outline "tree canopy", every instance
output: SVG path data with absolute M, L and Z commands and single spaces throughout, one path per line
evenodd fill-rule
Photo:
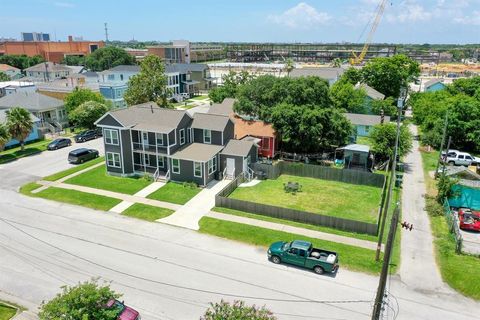
M 23 70 L 30 67 L 38 64 L 45 61 L 42 57 L 37 55 L 37 56 L 30 57 L 26 55 L 0 55 L 0 63 L 9 65 L 17 68 Z
M 212 101 L 216 103 L 220 103 L 226 98 L 233 98 L 236 96 L 238 87 L 241 85 L 245 84 L 254 77 L 246 71 L 237 72 L 231 71 L 227 74 L 222 76 L 222 85 L 212 89 L 209 92 L 209 97 Z
M 394 154 L 396 135 L 396 131 L 397 127 L 395 123 L 386 123 L 384 124 L 380 124 L 375 126 L 370 136 L 372 140 L 372 150 L 375 154 L 378 159 L 382 159 L 384 160 L 388 158 L 392 159 Z M 399 143 L 398 154 L 400 157 L 404 156 L 411 151 L 412 147 L 412 135 L 407 126 L 405 125 L 401 125 L 400 130 Z
M 64 98 L 65 108 L 68 114 L 74 110 L 82 104 L 86 102 L 93 101 L 106 105 L 109 105 L 105 99 L 101 94 L 97 92 L 93 92 L 92 90 L 84 88 L 79 88 L 77 87 L 70 93 Z
M 8 129 L 10 136 L 20 142 L 22 152 L 24 149 L 24 141 L 29 135 L 33 127 L 33 123 L 30 112 L 24 108 L 20 107 L 14 107 L 6 111 L 6 125 Z
M 337 108 L 342 109 L 348 112 L 355 113 L 363 114 L 367 113 L 367 109 L 366 98 L 367 95 L 365 89 L 356 89 L 353 84 L 347 81 L 343 80 L 335 82 L 330 89 L 331 98 L 334 106 Z
M 7 143 L 9 142 L 10 138 L 10 134 L 8 129 L 6 125 L 1 123 L 0 124 L 0 151 L 2 151 Z
M 135 64 L 135 58 L 127 53 L 124 49 L 112 46 L 107 46 L 96 50 L 85 58 L 85 66 L 89 69 L 93 71 L 103 71 L 114 67 L 120 65 L 131 65 Z
M 264 307 L 250 306 L 245 305 L 244 301 L 234 301 L 232 304 L 222 300 L 220 303 L 211 303 L 209 308 L 201 318 L 201 320 L 275 320 L 276 318 L 273 313 Z
M 76 286 L 63 286 L 61 293 L 48 302 L 42 304 L 39 314 L 40 320 L 62 319 L 79 320 L 99 319 L 108 320 L 116 320 L 118 316 L 118 310 L 114 308 L 112 309 L 106 308 L 108 301 L 112 299 L 116 299 L 121 296 L 116 293 L 107 285 L 99 285 L 96 280 L 92 280 L 77 284 Z
M 169 107 L 167 99 L 168 95 L 167 84 L 167 78 L 165 74 L 165 67 L 163 61 L 157 56 L 153 55 L 148 55 L 140 64 L 140 73 L 131 77 L 128 83 L 128 88 L 123 96 L 129 106 L 149 102 L 155 102 L 162 107 Z
M 100 103 L 96 101 L 88 101 L 83 103 L 68 114 L 69 121 L 77 126 L 85 128 L 94 128 L 94 122 L 107 112 L 108 112 L 109 108 L 107 105 Z
M 64 57 L 64 59 L 60 62 L 63 64 L 70 66 L 81 66 L 85 65 L 85 63 L 86 57 L 82 56 L 68 55 Z
M 11 80 L 9 76 L 5 73 L 4 72 L 0 72 L 0 82 L 3 81 L 9 81 Z

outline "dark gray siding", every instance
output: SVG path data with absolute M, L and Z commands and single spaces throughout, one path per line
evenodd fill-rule
M 178 140 L 174 140 L 176 139 L 176 134 L 174 129 L 173 131 L 168 134 L 168 141 L 169 145 L 171 145 L 175 143 L 175 145 L 171 146 L 170 149 L 170 154 L 172 154 L 177 150 L 179 149 L 179 145 Z
M 220 168 L 222 172 L 226 168 L 227 164 L 227 158 L 234 158 L 235 160 L 235 176 L 238 176 L 243 170 L 243 157 L 241 156 L 236 156 L 220 154 L 220 160 L 221 164 Z
M 130 130 L 121 130 L 121 139 L 123 155 L 122 154 L 123 159 L 124 171 L 125 174 L 132 174 L 134 170 L 133 165 L 132 149 L 131 138 L 131 134 Z
M 194 182 L 199 185 L 203 186 L 204 184 L 204 175 L 205 171 L 202 172 L 202 177 L 194 177 L 194 166 L 193 161 L 185 160 L 180 160 L 180 172 L 179 174 L 173 173 L 173 170 L 171 170 L 171 180 L 181 182 Z M 205 166 L 203 163 L 203 170 L 205 170 Z M 170 164 L 171 166 L 171 161 Z
M 211 144 L 216 145 L 222 145 L 222 132 L 218 131 L 211 131 Z M 194 130 L 194 142 L 200 143 L 204 143 L 203 138 L 203 129 L 199 129 L 195 128 Z
M 121 144 L 122 142 L 120 138 L 119 141 L 119 145 L 115 145 L 107 144 L 105 142 L 105 135 L 103 138 L 104 140 L 105 154 L 109 152 L 121 154 L 120 155 L 121 164 L 123 161 L 122 149 Z M 106 160 L 106 164 L 107 170 L 108 172 L 119 173 L 123 173 L 122 168 L 110 167 Z M 117 131 L 118 136 L 120 137 L 120 130 L 114 129 L 110 129 L 116 131 Z
M 234 123 L 230 120 L 228 122 L 223 134 L 223 145 L 226 145 L 230 139 L 234 139 Z
M 205 163 L 205 167 L 204 169 L 207 176 L 206 183 L 207 184 L 211 181 L 215 179 L 215 173 L 219 171 L 220 170 L 219 155 L 216 155 L 217 163 L 217 170 L 212 173 L 213 174 L 208 174 L 208 162 Z
M 101 126 L 106 126 L 119 127 L 123 127 L 120 123 L 113 118 L 110 114 L 108 114 L 96 125 Z
M 252 146 L 252 147 L 249 153 L 251 161 L 251 163 L 257 162 L 258 156 L 258 148 L 256 146 Z M 251 168 L 251 165 L 250 166 Z

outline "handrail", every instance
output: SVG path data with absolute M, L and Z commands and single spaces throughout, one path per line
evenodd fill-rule
M 157 182 L 157 180 L 159 177 L 159 168 L 157 168 L 153 176 L 155 182 L 156 180 Z
M 165 180 L 168 182 L 170 179 L 170 170 L 168 170 L 165 175 Z
M 224 168 L 222 175 L 224 180 L 226 179 L 226 173 L 227 169 L 225 166 L 225 170 Z

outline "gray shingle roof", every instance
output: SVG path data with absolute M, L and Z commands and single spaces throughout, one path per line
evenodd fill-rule
M 357 89 L 364 89 L 369 97 L 375 100 L 383 100 L 385 97 L 385 95 L 379 92 L 373 88 L 364 83 L 359 83 L 354 87 Z
M 224 148 L 221 153 L 223 154 L 230 155 L 246 157 L 250 152 L 251 148 L 255 145 L 253 141 L 243 140 L 237 140 L 231 139 Z
M 5 123 L 7 115 L 6 114 L 8 110 L 0 110 L 0 123 Z M 40 122 L 40 119 L 35 116 L 34 115 L 30 113 L 30 117 L 33 122 Z
M 63 101 L 58 99 L 41 94 L 37 92 L 19 92 L 17 93 L 11 94 L 4 97 L 0 98 L 0 109 L 7 109 L 12 107 L 19 106 L 23 107 L 32 112 L 35 111 L 41 111 L 54 109 L 60 107 L 64 105 Z
M 432 79 L 428 81 L 424 84 L 424 87 L 427 88 L 437 83 L 442 83 L 443 85 L 443 79 L 438 79 L 438 78 L 436 79 Z
M 142 104 L 133 106 L 127 108 L 110 111 L 109 113 L 122 124 L 126 127 L 130 127 L 137 130 L 141 130 L 165 133 L 169 132 L 176 128 L 185 115 L 189 116 L 187 112 L 183 110 L 177 110 L 164 108 L 160 108 L 157 104 L 152 102 Z
M 318 68 L 298 68 L 293 70 L 290 74 L 290 76 L 296 78 L 298 77 L 315 76 L 328 80 L 335 80 L 339 78 L 345 71 L 346 70 L 342 68 L 324 67 L 320 67 Z
M 136 65 L 120 65 L 106 70 L 106 72 L 122 72 L 120 71 L 129 72 L 140 72 L 140 66 Z
M 202 162 L 206 162 L 211 159 L 223 149 L 223 146 L 206 144 L 197 143 L 193 143 L 178 151 L 172 155 L 172 158 L 187 160 Z
M 236 100 L 237 99 L 231 98 L 226 98 L 221 102 L 223 103 L 214 103 L 209 109 L 208 114 L 214 114 L 218 115 L 229 116 L 233 114 L 233 106 Z
M 227 116 L 211 114 L 201 113 L 195 113 L 193 116 L 192 128 L 201 129 L 206 129 L 214 131 L 223 131 L 227 125 L 229 121 L 231 121 L 229 117 Z
M 345 116 L 352 124 L 357 125 L 364 125 L 373 126 L 381 123 L 381 116 L 375 115 L 358 114 L 350 113 L 344 113 Z M 386 123 L 390 122 L 390 117 L 385 115 L 384 120 L 385 124 Z
M 172 64 L 166 65 L 166 72 L 169 73 L 180 72 L 178 73 L 184 74 L 190 71 L 195 72 L 201 72 L 208 68 L 208 64 L 184 64 L 179 63 L 175 64 Z
M 73 72 L 71 68 L 65 65 L 58 64 L 51 62 L 47 62 L 43 63 L 40 63 L 34 66 L 25 69 L 26 71 L 37 72 L 45 72 L 47 68 L 48 72 L 67 71 L 74 73 Z

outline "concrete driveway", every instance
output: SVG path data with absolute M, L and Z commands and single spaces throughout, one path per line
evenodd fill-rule
M 61 171 L 65 170 L 74 166 L 67 161 L 68 153 L 73 150 L 82 147 L 95 149 L 99 151 L 100 155 L 104 155 L 104 151 L 103 138 L 99 138 L 82 143 L 76 143 L 72 141 L 72 146 L 52 151 L 45 151 L 41 153 L 26 157 L 4 164 L 0 165 L 0 179 L 2 182 L 2 187 L 11 190 L 15 190 L 20 186 L 28 182 L 40 179 L 42 177 Z

